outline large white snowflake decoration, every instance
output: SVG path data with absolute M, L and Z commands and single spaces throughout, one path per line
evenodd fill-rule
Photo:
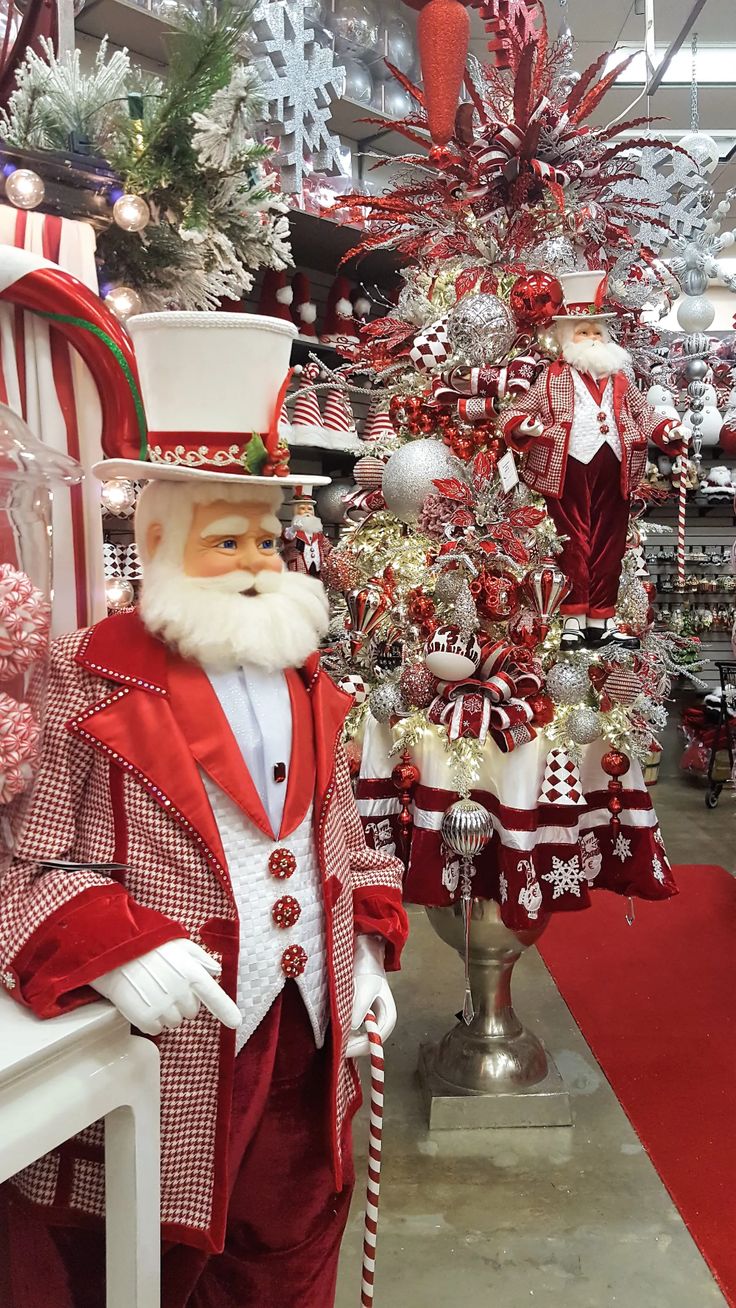
M 550 883 L 553 888 L 553 900 L 568 892 L 580 898 L 580 882 L 586 879 L 585 873 L 580 867 L 579 857 L 575 855 L 568 860 L 564 860 L 553 854 L 551 871 L 542 875 L 542 880 Z
M 318 45 L 313 30 L 305 20 L 305 0 L 258 0 L 253 19 L 254 53 L 263 83 L 263 93 L 267 101 L 267 127 L 281 135 L 281 146 L 277 157 L 280 167 L 282 189 L 290 194 L 300 192 L 307 161 L 315 171 L 332 174 L 340 171 L 340 141 L 327 129 L 332 100 L 345 92 L 345 69 L 335 63 L 335 53 L 328 47 Z
M 625 837 L 619 832 L 613 847 L 613 851 L 614 856 L 618 857 L 622 863 L 631 857 L 631 840 Z
M 702 193 L 705 182 L 687 155 L 654 145 L 631 153 L 631 164 L 638 175 L 613 182 L 610 192 L 625 201 L 646 201 L 651 203 L 651 220 L 640 217 L 636 235 L 637 243 L 656 251 L 671 241 L 672 237 L 689 238 L 703 229 L 705 223 L 702 204 Z

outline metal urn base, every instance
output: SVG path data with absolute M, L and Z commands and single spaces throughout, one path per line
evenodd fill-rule
M 571 1125 L 572 1120 L 569 1097 L 557 1068 L 539 1039 L 521 1025 L 511 1001 L 511 975 L 519 956 L 539 939 L 550 917 L 541 915 L 537 924 L 524 931 L 513 931 L 502 923 L 497 903 L 475 899 L 472 904 L 469 955 L 469 969 L 474 1015 L 468 1026 L 461 1020 L 437 1044 L 420 1046 L 419 1074 L 431 1128 L 441 1129 Z M 438 935 L 464 958 L 464 933 L 461 904 L 449 908 L 426 908 L 428 919 Z

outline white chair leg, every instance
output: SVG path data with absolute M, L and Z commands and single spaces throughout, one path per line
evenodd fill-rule
M 129 1103 L 108 1113 L 105 1120 L 107 1308 L 160 1308 L 160 1168 L 159 1065 L 157 1052 L 151 1043 L 137 1037 L 130 1037 L 130 1052 L 119 1062 L 116 1077 L 122 1099 Z

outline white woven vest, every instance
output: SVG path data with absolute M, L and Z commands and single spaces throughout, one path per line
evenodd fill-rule
M 584 464 L 589 463 L 604 443 L 608 443 L 620 461 L 621 455 L 621 444 L 612 405 L 613 384 L 609 377 L 606 385 L 602 405 L 596 402 L 577 370 L 572 368 L 572 375 L 575 392 L 574 409 L 568 454 Z M 608 432 L 602 433 L 598 417 L 599 412 L 605 413 Z
M 314 835 L 312 806 L 298 828 L 286 839 L 276 841 L 265 835 L 203 771 L 203 780 L 221 838 L 240 918 L 240 931 L 237 1003 L 244 1020 L 236 1035 L 236 1052 L 240 1051 L 265 1016 L 286 981 L 281 966 L 282 953 L 290 945 L 301 945 L 308 955 L 305 970 L 297 980 L 311 1022 L 318 1048 L 323 1044 L 329 1016 L 324 908 Z M 273 904 L 284 895 L 294 896 L 302 909 L 298 921 L 288 929 L 279 928 L 272 919 Z M 290 849 L 297 862 L 296 870 L 287 880 L 274 877 L 268 869 L 269 855 L 276 849 Z

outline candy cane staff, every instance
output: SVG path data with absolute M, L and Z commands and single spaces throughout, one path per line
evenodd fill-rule
M 72 306 L 74 280 L 40 263 L 15 278 L 6 270 L 4 294 L 96 338 L 102 361 L 97 376 L 122 416 L 119 452 L 110 426 L 97 476 L 144 480 L 134 528 L 145 571 L 140 606 L 59 640 L 53 650 L 44 757 L 23 843 L 7 875 L 0 904 L 1 975 L 8 992 L 44 1019 L 104 994 L 138 1030 L 159 1041 L 162 1084 L 162 1276 L 164 1308 L 241 1304 L 245 1308 L 328 1308 L 333 1302 L 338 1254 L 354 1180 L 350 1126 L 360 1096 L 353 1056 L 368 1052 L 368 1037 L 358 1032 L 371 1009 L 384 1040 L 397 1017 L 385 973 L 396 967 L 407 932 L 398 859 L 366 847 L 339 736 L 350 701 L 319 668 L 318 646 L 327 629 L 327 600 L 319 580 L 282 567 L 279 513 L 286 489 L 305 481 L 288 473 L 288 453 L 277 433 L 294 327 L 280 320 L 247 315 L 171 313 L 143 315 L 129 321 L 136 359 L 119 327 L 82 288 Z M 70 1304 L 103 1303 L 103 1138 L 96 1130 L 26 1169 L 17 1187 L 34 1214 L 24 1222 L 64 1265 Z M 137 427 L 136 362 L 149 427 Z M 36 1286 L 39 1304 L 48 1304 L 48 1281 Z M 111 376 L 107 366 L 111 350 L 122 366 Z M 123 875 L 104 875 L 110 863 L 124 864 Z M 23 1308 L 35 1308 L 25 1281 Z

